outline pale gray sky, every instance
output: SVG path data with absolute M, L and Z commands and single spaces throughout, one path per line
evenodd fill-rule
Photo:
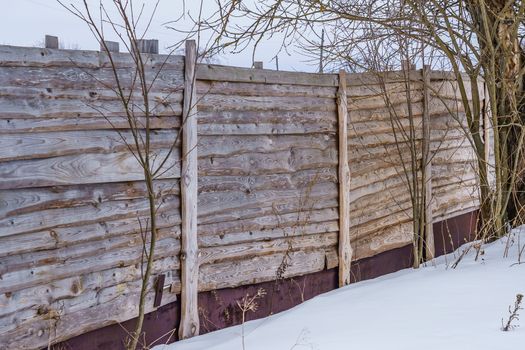
M 41 44 L 46 34 L 58 36 L 60 41 L 68 48 L 78 45 L 81 49 L 92 50 L 98 50 L 98 44 L 85 24 L 69 13 L 54 0 L 0 0 L 0 5 L 2 9 L 0 16 L 0 44 L 22 46 L 36 46 Z M 161 52 L 166 52 L 165 48 L 182 39 L 182 35 L 167 28 L 162 24 L 179 17 L 183 14 L 182 6 L 183 0 L 161 0 L 152 25 L 148 32 L 147 38 L 158 39 Z M 290 56 L 282 51 L 279 55 L 279 69 L 284 70 L 314 71 L 316 67 L 305 63 L 306 57 L 292 51 Z M 264 42 L 258 50 L 255 59 L 264 62 L 265 68 L 275 68 L 275 62 L 271 60 L 276 54 L 280 45 L 279 38 Z M 251 66 L 251 51 L 233 55 L 229 54 L 220 58 L 220 64 L 239 66 Z M 190 11 L 196 16 L 199 4 L 198 0 L 186 0 L 186 11 Z M 204 0 L 203 12 L 210 15 L 214 9 L 215 0 Z M 187 29 L 192 26 L 188 17 L 177 25 L 183 29 Z M 149 11 L 156 1 L 150 0 L 139 1 L 135 0 L 135 4 L 145 3 Z M 115 40 L 116 36 L 107 29 L 106 34 L 108 40 Z M 64 0 L 65 3 L 79 3 L 79 0 Z M 99 0 L 91 0 L 96 9 Z M 111 9 L 112 5 L 108 3 L 107 8 Z M 98 15 L 98 10 L 94 11 Z

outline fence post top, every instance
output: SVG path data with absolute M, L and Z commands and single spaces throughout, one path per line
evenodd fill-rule
M 59 47 L 59 41 L 57 36 L 47 35 L 45 35 L 45 48 L 54 49 L 58 49 Z

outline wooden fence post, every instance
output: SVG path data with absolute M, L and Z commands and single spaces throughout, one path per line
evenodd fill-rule
M 45 48 L 54 49 L 59 49 L 59 41 L 57 36 L 45 35 Z
M 429 89 L 430 85 L 430 66 L 426 65 L 422 69 L 423 87 L 423 123 L 422 121 L 423 135 L 422 150 L 424 165 L 423 173 L 424 189 L 425 223 L 426 255 L 426 259 L 429 260 L 435 257 L 435 248 L 433 228 L 432 194 L 432 155 L 430 147 L 431 138 L 430 129 L 430 107 L 429 102 L 431 97 Z
M 105 52 L 107 46 L 107 51 L 114 53 L 118 53 L 119 51 L 119 42 L 109 41 L 104 40 L 104 43 L 101 42 L 100 45 L 100 51 Z
M 158 54 L 159 52 L 158 40 L 156 39 L 138 39 L 137 41 L 137 45 L 139 52 L 143 53 Z
M 182 134 L 182 154 L 181 193 L 181 213 L 182 217 L 181 232 L 181 250 L 180 254 L 181 266 L 181 318 L 179 330 L 179 339 L 185 339 L 199 334 L 198 297 L 198 280 L 199 276 L 197 230 L 197 199 L 198 193 L 197 180 L 197 127 L 196 90 L 195 77 L 197 52 L 195 40 L 186 41 L 184 84 L 183 119 Z
M 338 112 L 338 143 L 339 165 L 338 171 L 339 179 L 339 248 L 338 252 L 339 258 L 339 287 L 350 284 L 350 271 L 352 255 L 352 250 L 350 242 L 350 222 L 349 217 L 350 187 L 350 173 L 348 161 L 348 110 L 347 103 L 346 72 L 340 69 L 339 76 L 339 85 L 337 98 Z

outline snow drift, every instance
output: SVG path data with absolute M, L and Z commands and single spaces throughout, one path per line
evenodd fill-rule
M 525 319 L 514 323 L 519 326 L 508 332 L 503 332 L 501 328 L 502 318 L 506 323 L 509 313 L 509 306 L 514 304 L 518 293 L 525 294 L 525 264 L 517 264 L 519 251 L 525 244 L 525 226 L 510 236 L 483 246 L 481 256 L 475 261 L 476 250 L 470 249 L 455 270 L 450 267 L 469 244 L 464 245 L 454 253 L 436 259 L 419 270 L 408 269 L 372 280 L 357 283 L 316 297 L 290 310 L 263 319 L 247 322 L 244 326 L 245 350 L 292 350 L 308 349 L 325 350 L 378 349 L 426 349 L 465 349 L 488 350 L 523 349 L 525 345 Z M 199 349 L 220 350 L 242 350 L 242 326 L 236 326 L 172 344 L 157 346 L 154 350 L 195 350 Z M 507 243 L 510 247 L 508 257 L 503 257 Z M 525 261 L 524 252 L 520 260 Z

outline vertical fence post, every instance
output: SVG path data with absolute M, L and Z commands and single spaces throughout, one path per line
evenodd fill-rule
M 45 48 L 54 49 L 59 49 L 59 41 L 57 36 L 45 35 Z
M 188 338 L 199 334 L 198 299 L 198 280 L 199 274 L 197 232 L 197 197 L 198 193 L 197 180 L 197 131 L 196 86 L 195 82 L 196 60 L 197 52 L 195 40 L 186 41 L 184 84 L 183 118 L 182 135 L 182 157 L 181 190 L 181 212 L 182 216 L 181 233 L 181 250 L 180 254 L 181 266 L 181 318 L 179 330 L 180 339 Z
M 423 119 L 422 126 L 423 130 L 422 151 L 424 164 L 423 165 L 424 207 L 425 223 L 426 257 L 427 260 L 434 258 L 435 254 L 435 249 L 433 227 L 432 194 L 432 155 L 430 147 L 431 138 L 430 129 L 430 107 L 429 103 L 430 99 L 430 93 L 429 89 L 430 85 L 430 66 L 424 65 L 422 72 L 423 84 Z
M 101 41 L 100 46 L 100 51 L 103 52 L 108 51 L 112 53 L 118 53 L 119 51 L 119 42 L 110 41 L 104 40 L 103 44 Z
M 338 171 L 339 179 L 339 248 L 338 252 L 339 260 L 339 287 L 350 284 L 350 271 L 352 255 L 352 250 L 350 242 L 350 222 L 349 218 L 350 186 L 350 173 L 348 161 L 348 116 L 347 103 L 346 72 L 340 69 L 339 76 L 339 86 L 337 95 L 338 115 L 338 143 L 339 165 Z

